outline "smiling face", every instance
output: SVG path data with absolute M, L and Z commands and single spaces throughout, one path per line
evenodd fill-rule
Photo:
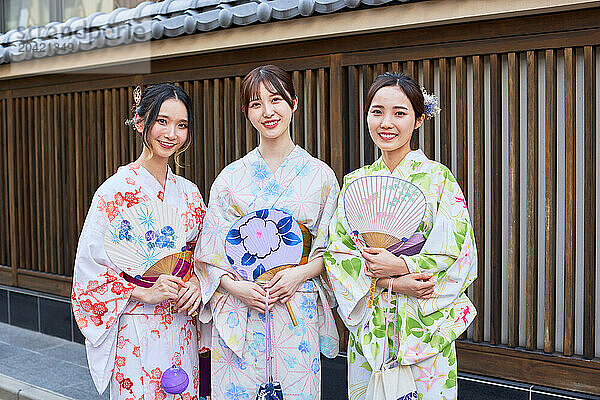
M 184 145 L 188 136 L 188 113 L 186 107 L 182 101 L 175 99 L 168 99 L 163 102 L 154 123 L 147 134 L 147 141 L 152 151 L 152 157 L 166 160 Z M 136 116 L 136 127 L 139 132 L 143 132 L 143 121 L 140 116 Z
M 391 156 L 403 158 L 410 150 L 410 141 L 413 131 L 421 126 L 423 121 L 423 117 L 416 119 L 413 107 L 409 99 L 399 86 L 384 86 L 376 92 L 368 109 L 367 120 L 370 135 L 375 144 L 382 152 L 385 156 Z
M 289 136 L 289 127 L 293 113 L 297 107 L 297 99 L 293 99 L 293 108 L 288 104 L 282 95 L 270 92 L 262 82 L 259 88 L 258 96 L 250 100 L 247 109 L 247 116 L 251 123 L 258 131 L 262 139 L 269 140 L 275 140 L 285 135 Z

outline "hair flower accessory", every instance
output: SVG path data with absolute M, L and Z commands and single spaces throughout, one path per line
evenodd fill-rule
M 136 86 L 136 87 L 133 92 L 133 97 L 134 103 L 131 108 L 131 113 L 133 116 L 132 118 L 125 121 L 125 125 L 132 127 L 134 127 L 135 121 L 135 114 L 139 115 L 140 113 L 139 107 L 140 105 L 142 94 L 142 90 L 140 86 Z
M 424 98 L 424 104 L 425 108 L 424 113 L 427 119 L 430 119 L 439 115 L 441 111 L 438 98 L 433 94 L 429 94 L 424 87 L 420 87 Z

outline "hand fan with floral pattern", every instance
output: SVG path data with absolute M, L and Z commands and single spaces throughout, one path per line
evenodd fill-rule
M 112 221 L 107 230 L 104 237 L 104 244 L 108 256 L 114 264 L 127 274 L 135 278 L 139 279 L 154 265 L 165 258 L 187 250 L 186 243 L 185 229 L 178 211 L 165 203 L 157 201 L 147 201 L 121 211 L 119 216 Z
M 385 248 L 395 254 L 399 254 L 407 241 L 413 236 L 423 220 L 427 205 L 425 196 L 417 186 L 407 181 L 390 176 L 373 175 L 361 177 L 350 183 L 344 193 L 344 206 L 346 218 L 352 230 L 351 235 L 360 247 L 366 245 L 370 247 Z M 372 279 L 369 294 L 369 307 L 371 307 L 376 283 L 376 279 Z
M 304 248 L 303 234 L 299 224 L 291 215 L 284 211 L 277 209 L 263 209 L 247 214 L 234 223 L 227 234 L 225 246 L 225 251 L 229 262 L 237 273 L 246 280 L 263 282 L 270 271 L 282 269 L 300 264 Z M 291 317 L 295 321 L 289 305 L 286 304 Z

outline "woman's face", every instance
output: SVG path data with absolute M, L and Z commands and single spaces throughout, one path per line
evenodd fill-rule
M 147 140 L 153 153 L 153 157 L 157 157 L 167 159 L 183 146 L 187 139 L 188 133 L 188 114 L 184 103 L 179 100 L 173 99 L 169 99 L 163 102 L 157 117 L 147 136 Z M 143 122 L 140 117 L 136 117 L 136 127 L 139 131 L 143 131 Z
M 251 100 L 248 105 L 247 110 L 248 119 L 257 130 L 263 139 L 276 139 L 286 134 L 289 134 L 289 127 L 293 113 L 297 107 L 297 100 L 294 100 L 294 106 L 292 109 L 280 94 L 272 93 L 261 83 L 259 89 L 259 97 Z
M 386 86 L 377 91 L 368 110 L 367 121 L 370 135 L 376 146 L 383 152 L 410 151 L 410 141 L 413 131 L 421 126 L 423 121 L 423 117 L 416 120 L 414 111 L 411 102 L 399 86 Z

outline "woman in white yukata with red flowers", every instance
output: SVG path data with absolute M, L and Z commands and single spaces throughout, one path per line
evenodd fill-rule
M 99 187 L 94 196 L 80 237 L 75 263 L 72 297 L 73 311 L 79 327 L 84 334 L 90 372 L 97 389 L 101 394 L 110 383 L 110 399 L 157 400 L 176 398 L 162 389 L 160 379 L 163 371 L 173 365 L 182 367 L 190 376 L 190 383 L 182 395 L 183 399 L 196 399 L 199 385 L 198 366 L 198 333 L 195 319 L 191 316 L 201 303 L 199 284 L 195 274 L 186 282 L 173 275 L 161 275 L 153 286 L 146 288 L 135 284 L 135 278 L 129 277 L 110 261 L 104 247 L 104 235 L 109 225 L 122 211 L 139 203 L 157 199 L 178 210 L 185 228 L 188 245 L 197 240 L 205 213 L 205 206 L 197 186 L 184 178 L 173 174 L 168 165 L 169 158 L 175 154 L 175 159 L 189 146 L 193 129 L 193 116 L 190 98 L 182 89 L 170 84 L 157 84 L 147 88 L 136 102 L 135 116 L 131 123 L 143 138 L 143 150 L 137 161 L 122 167 Z

